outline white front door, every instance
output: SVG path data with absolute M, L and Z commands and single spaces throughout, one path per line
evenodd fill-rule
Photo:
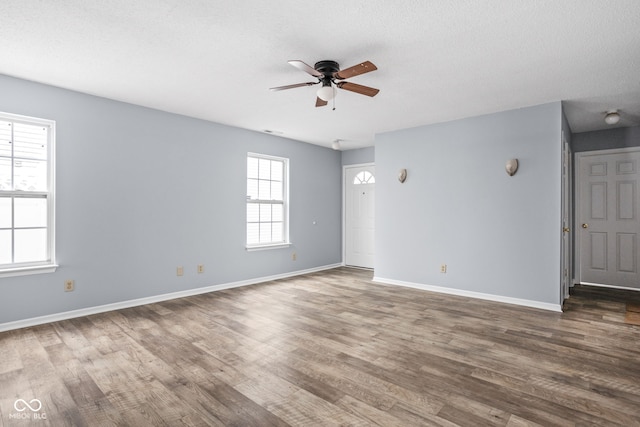
M 579 199 L 576 204 L 578 216 L 576 225 L 579 241 L 580 279 L 581 283 L 588 283 L 640 289 L 640 253 L 638 249 L 640 230 L 640 149 L 626 149 L 601 152 L 580 153 L 578 173 Z
M 375 165 L 351 167 L 345 168 L 345 265 L 369 268 L 374 268 L 374 213 L 375 191 Z

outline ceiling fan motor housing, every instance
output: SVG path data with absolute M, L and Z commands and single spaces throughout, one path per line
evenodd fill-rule
M 338 72 L 340 70 L 339 65 L 337 62 L 329 60 L 324 60 L 316 63 L 314 67 L 317 71 L 325 75 L 325 77 L 332 77 L 334 73 Z
M 339 65 L 337 62 L 329 60 L 318 61 L 314 66 L 315 70 L 323 74 L 325 76 L 319 79 L 322 81 L 323 88 L 325 86 L 331 86 L 333 79 L 333 75 L 340 70 Z

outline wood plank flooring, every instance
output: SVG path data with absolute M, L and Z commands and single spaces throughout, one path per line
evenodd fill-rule
M 507 426 L 640 425 L 640 326 L 625 323 L 626 305 L 640 294 L 625 295 L 576 287 L 562 314 L 528 308 L 371 283 L 371 272 L 341 268 L 309 275 L 0 333 L 0 426 L 334 426 L 422 426 Z M 25 407 L 24 402 L 36 407 L 38 398 L 42 406 L 37 412 Z

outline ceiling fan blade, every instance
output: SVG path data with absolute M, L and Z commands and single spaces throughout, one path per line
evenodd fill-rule
M 302 71 L 303 71 L 315 77 L 321 78 L 325 76 L 324 75 L 307 64 L 300 60 L 289 60 L 288 63 Z
M 308 86 L 314 85 L 320 83 L 318 82 L 307 82 L 305 83 L 301 83 L 283 86 L 269 88 L 269 90 L 273 91 L 277 91 L 295 88 L 299 87 Z
M 334 73 L 334 77 L 337 79 L 342 80 L 346 79 L 369 72 L 377 70 L 377 68 L 374 64 L 369 61 L 364 62 L 359 64 Z
M 321 99 L 322 98 L 317 97 L 316 104 L 315 106 L 318 107 L 325 106 L 329 103 L 328 102 Z
M 339 82 L 336 86 L 342 89 L 354 92 L 360 94 L 372 97 L 378 94 L 379 90 L 374 88 L 353 83 L 347 82 Z

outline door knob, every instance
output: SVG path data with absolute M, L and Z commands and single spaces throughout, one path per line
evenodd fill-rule
M 588 224 L 587 223 L 583 223 L 582 226 L 583 229 L 587 229 L 588 228 Z
M 570 232 L 570 228 L 566 227 L 563 227 L 563 232 L 567 233 Z

